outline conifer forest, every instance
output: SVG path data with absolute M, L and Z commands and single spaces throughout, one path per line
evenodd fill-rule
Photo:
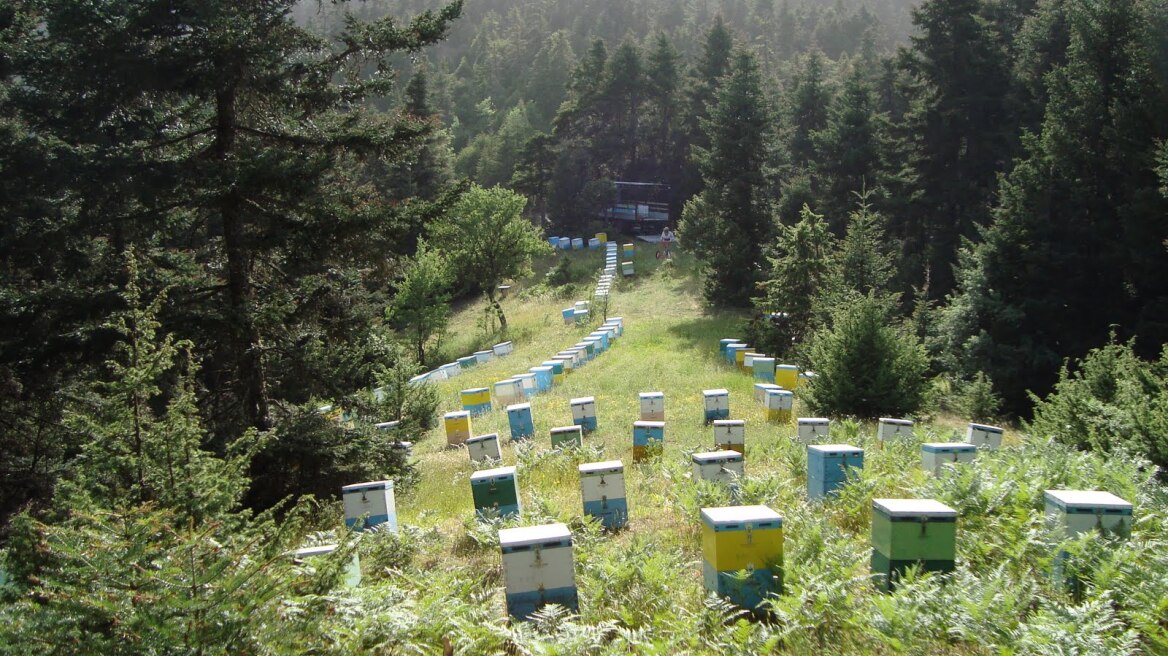
M 0 655 L 811 654 L 1106 655 L 1168 653 L 1168 0 L 6 0 L 0 3 Z

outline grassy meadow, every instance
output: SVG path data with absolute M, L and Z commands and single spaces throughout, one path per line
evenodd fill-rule
M 805 448 L 794 439 L 795 425 L 768 422 L 753 395 L 753 379 L 720 359 L 717 340 L 734 334 L 743 316 L 704 309 L 692 263 L 684 253 L 664 264 L 655 261 L 653 246 L 641 244 L 636 258 L 637 276 L 616 282 L 606 314 L 624 317 L 625 332 L 610 349 L 531 402 L 536 436 L 513 445 L 503 407 L 472 420 L 473 434 L 499 433 L 504 465 L 516 465 L 524 513 L 519 520 L 476 521 L 468 479 L 475 470 L 464 448 L 448 448 L 441 424 L 414 447 L 419 483 L 396 496 L 401 535 L 375 532 L 361 538 L 365 582 L 356 593 L 382 619 L 376 628 L 349 638 L 355 650 L 385 648 L 384 653 L 429 653 L 444 645 L 451 653 L 628 654 L 852 653 L 1063 654 L 1164 653 L 1168 648 L 1168 497 L 1147 465 L 1132 458 L 1103 458 L 1008 430 L 1002 451 L 980 453 L 975 464 L 928 475 L 919 468 L 919 442 L 963 440 L 966 419 L 934 416 L 917 424 L 914 440 L 880 446 L 872 423 L 833 417 L 831 441 L 865 448 L 865 468 L 830 502 L 807 501 Z M 703 424 L 701 391 L 728 388 L 732 418 L 746 420 L 745 478 L 741 483 L 741 504 L 765 504 L 784 516 L 785 590 L 774 600 L 770 622 L 752 620 L 702 590 L 699 509 L 732 504 L 728 489 L 691 479 L 690 453 L 713 450 L 712 429 Z M 517 287 L 504 303 L 515 351 L 438 385 L 442 412 L 459 409 L 459 390 L 486 385 L 526 370 L 577 342 L 600 322 L 601 309 L 594 307 L 590 326 L 563 325 L 560 309 L 589 298 L 603 255 L 587 252 L 570 255 L 580 280 L 560 288 L 543 283 L 543 272 Z M 892 594 L 880 594 L 868 579 L 872 497 L 934 498 L 958 509 L 957 572 L 947 577 L 911 577 Z M 512 624 L 506 619 L 497 529 L 562 521 L 573 529 L 580 616 L 547 611 L 534 622 Z M 1043 489 L 1105 489 L 1135 503 L 1135 534 L 1122 543 L 1092 537 L 1059 546 L 1043 520 Z M 608 534 L 582 516 L 577 464 L 612 459 L 624 461 L 630 520 L 628 529 Z M 638 392 L 665 392 L 666 434 L 662 455 L 642 464 L 632 463 L 632 425 L 639 417 Z M 441 348 L 458 356 L 498 341 L 478 302 L 461 307 Z M 572 423 L 569 398 L 595 396 L 599 424 L 580 450 L 552 450 L 549 428 Z M 1076 597 L 1047 574 L 1059 547 L 1075 552 L 1086 587 Z M 809 416 L 797 398 L 794 416 Z

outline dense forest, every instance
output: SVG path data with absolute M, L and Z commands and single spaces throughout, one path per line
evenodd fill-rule
M 13 0 L 0 7 L 0 561 L 0 613 L 13 637 L 59 634 L 92 641 L 96 653 L 117 653 L 121 632 L 98 594 L 72 607 L 53 604 L 84 587 L 78 563 L 97 558 L 114 571 L 122 551 L 169 550 L 190 556 L 163 573 L 195 589 L 204 574 L 215 590 L 152 600 L 162 611 L 129 630 L 140 636 L 179 613 L 191 624 L 159 640 L 186 641 L 192 654 L 236 645 L 250 612 L 284 593 L 280 572 L 248 560 L 247 545 L 283 545 L 319 526 L 312 498 L 332 498 L 348 482 L 393 478 L 407 490 L 420 476 L 397 443 L 424 440 L 437 423 L 438 393 L 410 378 L 465 354 L 447 332 L 453 303 L 486 299 L 479 329 L 496 342 L 512 337 L 497 286 L 532 275 L 532 263 L 551 254 L 545 236 L 600 232 L 618 180 L 660 184 L 683 251 L 695 259 L 709 313 L 734 317 L 750 344 L 822 374 L 802 403 L 831 416 L 957 412 L 970 418 L 1007 421 L 1085 452 L 1132 454 L 1161 469 L 1168 466 L 1168 16 L 1167 0 L 391 0 L 341 1 Z M 135 606 L 138 570 L 109 604 Z M 361 418 L 401 421 L 392 437 Z

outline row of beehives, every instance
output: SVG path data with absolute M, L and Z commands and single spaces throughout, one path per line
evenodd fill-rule
M 427 382 L 441 382 L 458 376 L 465 370 L 470 369 L 477 365 L 489 362 L 496 357 L 503 357 L 513 352 L 513 344 L 510 340 L 495 345 L 489 350 L 477 351 L 470 355 L 459 358 L 454 362 L 445 364 L 431 371 L 420 374 L 410 379 L 410 384 L 415 385 Z M 384 394 L 383 388 L 374 389 L 374 395 L 380 400 Z
M 531 423 L 530 403 L 514 403 L 528 399 L 537 394 L 549 391 L 554 385 L 562 382 L 567 375 L 583 366 L 607 350 L 616 339 L 623 335 L 624 324 L 622 317 L 615 317 L 608 320 L 599 328 L 574 346 L 559 352 L 553 358 L 533 367 L 527 372 L 494 383 L 494 402 L 492 402 L 492 389 L 486 387 L 463 390 L 460 395 L 463 410 L 445 413 L 443 419 L 448 445 L 462 444 L 472 437 L 471 417 L 491 412 L 497 405 L 506 406 L 513 433 Z
M 746 609 L 756 610 L 768 595 L 781 594 L 783 569 L 783 517 L 766 506 L 733 506 L 701 510 L 703 578 L 706 589 Z M 955 570 L 958 512 L 935 499 L 873 499 L 870 569 L 877 586 L 887 591 L 909 567 L 941 574 Z M 560 523 L 499 530 L 508 614 L 521 620 L 547 603 L 556 603 L 579 610 L 569 528 Z M 1044 494 L 1046 518 L 1065 540 L 1097 529 L 1126 537 L 1132 529 L 1132 504 L 1104 491 L 1048 490 Z M 622 462 L 610 461 L 579 465 L 584 514 L 597 518 L 609 530 L 627 526 L 628 511 Z M 347 486 L 343 489 L 346 524 L 351 527 L 397 529 L 391 480 Z M 480 515 L 519 514 L 520 500 L 514 467 L 477 472 L 471 479 L 472 491 Z M 860 465 L 861 459 L 842 457 L 827 467 L 839 469 Z M 1056 572 L 1069 555 L 1060 550 L 1056 555 Z M 819 462 L 829 463 L 828 449 Z

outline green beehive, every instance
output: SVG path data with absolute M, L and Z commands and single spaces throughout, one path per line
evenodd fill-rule
M 514 515 L 520 513 L 520 504 L 516 473 L 516 468 L 512 466 L 476 471 L 471 476 L 472 495 L 476 512 L 481 516 L 486 516 L 492 513 L 502 516 Z
M 948 572 L 954 569 L 956 545 L 956 511 L 938 501 L 926 499 L 873 499 L 871 544 L 873 548 L 871 565 L 874 574 L 882 575 L 881 587 L 887 589 L 894 583 L 894 579 L 910 566 L 916 564 L 928 571 Z

